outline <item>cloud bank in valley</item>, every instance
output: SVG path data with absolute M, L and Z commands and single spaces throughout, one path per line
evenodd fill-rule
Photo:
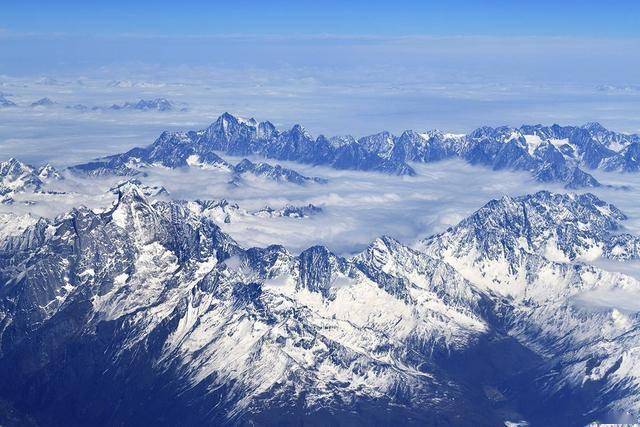
M 147 177 L 139 177 L 143 184 L 165 186 L 173 199 L 224 199 L 237 204 L 244 210 L 254 212 L 267 206 L 277 209 L 289 205 L 301 206 L 311 204 L 323 208 L 323 213 L 306 218 L 266 218 L 247 215 L 235 217 L 229 224 L 219 224 L 244 246 L 265 246 L 271 244 L 282 244 L 295 253 L 316 244 L 322 244 L 339 253 L 346 254 L 361 250 L 378 236 L 387 235 L 408 243 L 455 224 L 491 199 L 507 194 L 516 195 L 536 191 L 544 187 L 533 181 L 528 173 L 496 171 L 469 165 L 459 159 L 428 164 L 416 164 L 417 177 L 400 177 L 383 174 L 354 171 L 343 171 L 288 162 L 277 162 L 308 176 L 316 176 L 328 179 L 328 183 L 300 185 L 278 183 L 257 177 L 244 176 L 240 187 L 229 185 L 229 172 L 195 168 L 169 169 L 157 167 L 147 170 Z M 54 190 L 67 191 L 68 195 L 22 195 L 18 201 L 37 200 L 35 205 L 18 204 L 0 209 L 23 213 L 50 216 L 62 213 L 79 204 L 84 204 L 94 208 L 104 208 L 116 199 L 108 190 L 124 178 L 86 179 L 68 176 L 67 180 L 57 183 Z M 238 162 L 241 158 L 224 156 L 228 161 Z M 256 157 L 248 157 L 255 161 L 264 160 Z

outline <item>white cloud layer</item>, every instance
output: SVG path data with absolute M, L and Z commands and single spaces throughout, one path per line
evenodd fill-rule
M 414 165 L 418 173 L 416 177 L 400 177 L 377 173 L 354 171 L 342 171 L 287 162 L 278 162 L 309 176 L 317 176 L 329 179 L 328 184 L 311 184 L 304 186 L 278 183 L 260 178 L 245 176 L 240 187 L 229 186 L 229 172 L 191 168 L 175 169 L 153 168 L 148 171 L 148 176 L 139 178 L 146 184 L 164 186 L 174 199 L 225 199 L 238 204 L 244 210 L 255 211 L 268 206 L 277 209 L 289 204 L 300 206 L 311 203 L 322 208 L 322 213 L 304 219 L 287 218 L 264 218 L 247 215 L 235 217 L 230 224 L 219 224 L 244 246 L 265 246 L 271 244 L 281 244 L 296 252 L 317 244 L 322 244 L 339 253 L 348 254 L 362 249 L 379 235 L 388 235 L 407 243 L 440 231 L 456 223 L 491 199 L 507 194 L 514 195 L 537 191 L 544 187 L 533 181 L 528 173 L 496 171 L 469 165 L 459 159 L 435 163 Z M 84 204 L 93 208 L 104 207 L 113 202 L 115 196 L 105 193 L 119 178 L 99 179 L 82 179 L 69 177 L 50 189 L 68 191 L 68 195 L 35 195 L 25 194 L 17 197 L 18 202 L 33 200 L 39 202 L 34 205 L 15 204 L 0 209 L 46 216 L 60 214 L 79 204 Z M 241 159 L 227 156 L 228 160 L 236 162 Z M 249 157 L 253 160 L 264 160 L 256 157 Z M 551 188 L 562 192 L 560 187 Z

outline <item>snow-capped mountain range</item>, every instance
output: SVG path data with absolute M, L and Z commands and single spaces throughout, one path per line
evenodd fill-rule
M 640 145 L 640 136 L 611 132 L 595 122 L 581 126 L 559 126 L 525 125 L 519 128 L 501 127 L 497 128 L 483 127 L 465 135 L 448 134 L 437 130 L 425 132 L 405 131 L 399 137 L 385 132 L 357 139 L 349 136 L 327 138 L 321 135 L 315 139 L 299 124 L 286 131 L 278 131 L 272 123 L 239 118 L 225 112 L 208 128 L 198 131 L 164 133 L 150 146 L 136 149 L 75 167 L 90 173 L 112 172 L 118 174 L 131 173 L 125 165 L 133 163 L 154 162 L 173 167 L 184 166 L 190 156 L 197 156 L 199 162 L 217 164 L 221 153 L 238 156 L 259 155 L 268 158 L 317 165 L 326 165 L 339 169 L 372 171 L 411 176 L 416 173 L 410 162 L 426 163 L 451 158 L 461 158 L 472 164 L 487 166 L 495 170 L 522 170 L 531 172 L 536 180 L 543 182 L 561 182 L 568 188 L 596 187 L 602 185 L 585 170 L 600 168 L 605 170 L 636 171 L 640 168 L 640 159 L 637 155 Z
M 358 254 L 341 255 L 320 244 L 295 253 L 280 245 L 243 246 L 229 232 L 243 227 L 307 225 L 327 214 L 322 203 L 241 206 L 244 200 L 177 198 L 157 181 L 147 182 L 149 171 L 195 168 L 207 178 L 222 172 L 221 187 L 238 196 L 250 188 L 245 181 L 266 180 L 277 204 L 279 187 L 312 192 L 331 185 L 325 178 L 305 176 L 289 168 L 245 158 L 234 164 L 222 158 L 253 156 L 337 168 L 405 175 L 416 174 L 413 162 L 428 163 L 455 157 L 494 169 L 527 170 L 540 182 L 562 182 L 567 187 L 595 187 L 601 185 L 582 168 L 633 172 L 639 136 L 614 133 L 593 122 L 580 127 L 480 128 L 467 135 L 405 131 L 399 138 L 386 132 L 356 140 L 351 137 L 313 138 L 300 125 L 280 133 L 273 124 L 223 115 L 204 131 L 163 134 L 151 145 L 72 167 L 61 173 L 49 165 L 34 167 L 13 159 L 0 163 L 0 194 L 6 211 L 0 212 L 0 424 L 95 425 L 395 425 L 400 420 L 407 425 L 584 425 L 595 420 L 640 419 L 640 278 L 602 265 L 633 266 L 640 262 L 640 237 L 626 229 L 627 213 L 593 194 L 541 192 L 494 199 L 443 231 L 408 244 L 380 235 Z M 17 195 L 47 193 L 53 184 L 70 180 L 80 186 L 103 189 L 109 203 L 94 209 L 78 205 L 59 216 L 13 215 Z
M 65 106 L 65 109 L 79 111 L 79 112 L 98 111 L 108 112 L 109 111 L 134 111 L 145 112 L 149 111 L 162 112 L 177 111 L 184 112 L 188 110 L 185 103 L 177 104 L 165 98 L 160 97 L 151 99 L 140 99 L 134 102 L 128 101 L 121 103 L 114 103 L 110 105 L 96 105 L 92 106 L 78 103 Z M 33 109 L 42 109 L 56 106 L 58 103 L 48 97 L 44 97 L 25 105 Z M 0 108 L 5 107 L 16 107 L 19 105 L 7 98 L 7 96 L 0 93 Z
M 142 99 L 136 102 L 126 102 L 122 104 L 114 104 L 109 107 L 109 109 L 114 110 L 128 110 L 151 111 L 160 111 L 158 112 L 170 111 L 174 109 L 174 104 L 170 101 L 165 98 L 157 98 L 153 99 L 148 100 Z
M 16 193 L 29 192 L 42 192 L 46 183 L 55 180 L 63 180 L 62 175 L 53 166 L 46 164 L 37 168 L 19 161 L 13 158 L 6 161 L 0 162 L 0 203 L 8 204 L 13 203 L 13 197 Z
M 82 206 L 52 220 L 41 219 L 18 236 L 7 236 L 0 242 L 0 398 L 17 412 L 51 424 L 257 424 L 342 423 L 389 424 L 401 418 L 408 424 L 498 425 L 526 420 L 534 425 L 580 425 L 614 411 L 640 412 L 640 356 L 636 350 L 640 342 L 638 313 L 599 308 L 580 303 L 597 291 L 638 292 L 639 280 L 579 262 L 598 254 L 609 259 L 640 259 L 640 238 L 621 233 L 625 216 L 620 210 L 592 195 L 565 195 L 546 192 L 491 201 L 461 223 L 410 248 L 389 237 L 378 238 L 363 252 L 346 259 L 319 245 L 294 255 L 281 246 L 242 248 L 203 211 L 212 207 L 150 198 L 135 181 L 118 186 L 118 199 L 111 208 L 96 213 Z

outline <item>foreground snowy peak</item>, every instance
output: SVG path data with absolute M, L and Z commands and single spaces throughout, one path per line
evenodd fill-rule
M 544 191 L 516 198 L 506 196 L 501 199 L 491 201 L 468 218 L 439 235 L 431 237 L 421 243 L 430 250 L 441 252 L 446 251 L 455 256 L 474 253 L 479 257 L 494 259 L 505 257 L 508 261 L 522 252 L 544 255 L 552 260 L 568 261 L 578 259 L 594 259 L 600 256 L 613 259 L 634 259 L 640 257 L 637 237 L 620 233 L 621 221 L 627 218 L 620 210 L 589 193 L 580 195 L 570 194 L 556 194 Z
M 621 406 L 640 411 L 634 372 L 640 361 L 631 350 L 638 345 L 638 316 L 604 309 L 594 314 L 580 304 L 592 291 L 640 289 L 637 280 L 585 265 L 551 261 L 545 257 L 551 240 L 569 261 L 616 240 L 624 213 L 591 195 L 564 195 L 545 192 L 493 201 L 456 226 L 412 249 L 387 236 L 375 240 L 360 254 L 346 259 L 319 245 L 293 255 L 282 246 L 242 249 L 211 220 L 210 210 L 239 210 L 225 202 L 174 202 L 150 199 L 139 182 L 131 181 L 117 186 L 118 200 L 102 213 L 79 207 L 54 220 L 40 220 L 19 235 L 3 239 L 0 252 L 0 398 L 38 419 L 56 423 L 117 424 L 127 421 L 220 425 L 354 421 L 388 424 L 402 416 L 408 424 L 425 425 L 435 418 L 456 424 L 464 413 L 463 424 L 498 425 L 523 419 L 546 425 L 563 425 L 577 417 L 582 422 Z M 487 286 L 482 272 L 505 274 L 497 278 L 523 290 L 510 296 L 498 286 Z M 628 258 L 632 258 L 638 239 L 629 235 Z M 568 401 L 579 402 L 578 408 L 564 404 Z
M 96 213 L 83 206 L 53 220 L 41 219 L 21 235 L 8 237 L 2 243 L 1 277 L 5 285 L 1 290 L 3 297 L 3 312 L 5 316 L 25 310 L 31 313 L 28 318 L 41 319 L 49 317 L 63 304 L 67 297 L 76 290 L 86 296 L 87 289 L 78 289 L 81 285 L 90 284 L 91 292 L 99 294 L 119 282 L 118 278 L 135 271 L 137 263 L 148 257 L 148 262 L 154 263 L 164 259 L 189 260 L 193 262 L 209 257 L 224 258 L 235 252 L 237 246 L 233 240 L 221 232 L 218 226 L 206 218 L 193 215 L 188 209 L 172 202 L 152 201 L 143 194 L 143 190 L 132 183 L 121 187 L 117 203 L 105 213 Z M 20 274 L 27 271 L 32 273 Z
M 386 238 L 374 244 L 368 253 L 354 260 L 343 259 L 318 245 L 295 256 L 280 247 L 242 250 L 211 221 L 193 214 L 184 204 L 149 200 L 135 184 L 124 185 L 113 208 L 100 215 L 82 207 L 54 221 L 43 221 L 5 242 L 0 256 L 1 305 L 0 366 L 14 366 L 11 370 L 0 369 L 4 384 L 22 387 L 33 381 L 48 384 L 55 369 L 34 354 L 45 352 L 47 359 L 80 373 L 77 361 L 92 357 L 87 352 L 101 354 L 93 363 L 95 368 L 72 384 L 57 384 L 55 396 L 47 394 L 51 387 L 38 387 L 38 399 L 46 397 L 48 402 L 32 413 L 49 415 L 65 395 L 78 403 L 90 400 L 98 404 L 97 413 L 72 415 L 88 421 L 111 412 L 108 395 L 124 397 L 124 408 L 108 419 L 154 420 L 155 411 L 141 410 L 131 389 L 120 385 L 126 376 L 157 398 L 175 400 L 173 408 L 198 407 L 189 415 L 180 409 L 174 415 L 161 409 L 169 419 L 220 423 L 243 422 L 269 416 L 285 421 L 289 416 L 301 420 L 314 414 L 332 419 L 363 403 L 397 409 L 370 412 L 371 421 L 410 412 L 420 421 L 436 413 L 448 419 L 462 408 L 483 423 L 499 422 L 499 415 L 480 412 L 480 406 L 462 392 L 467 387 L 433 356 L 464 349 L 488 330 L 481 302 L 485 298 L 451 268 Z M 146 387 L 142 377 L 148 375 L 173 385 L 161 392 Z M 60 359 L 72 341 L 78 344 L 71 359 Z M 221 407 L 212 414 L 210 407 L 216 400 Z M 28 397 L 18 403 L 30 405 Z
M 590 414 L 608 412 L 621 415 L 629 410 L 639 418 L 640 360 L 634 349 L 640 342 L 640 337 L 636 332 L 640 324 L 638 310 L 621 301 L 637 299 L 640 283 L 633 278 L 617 273 L 611 273 L 577 261 L 599 257 L 620 260 L 637 260 L 640 256 L 640 237 L 620 233 L 620 223 L 625 217 L 618 209 L 588 194 L 578 196 L 541 193 L 515 198 L 506 197 L 491 202 L 454 227 L 419 244 L 418 249 L 451 265 L 473 284 L 498 297 L 496 308 L 511 336 L 544 358 L 545 362 L 532 369 L 537 385 L 546 395 L 538 401 L 531 402 L 531 410 L 542 414 L 551 402 L 561 408 L 571 407 L 576 402 L 575 389 L 582 389 L 583 397 L 592 402 L 584 409 Z M 576 424 L 575 417 L 562 421 L 557 418 L 547 421 L 553 424 Z M 526 393 L 525 387 L 519 387 L 518 393 Z
M 223 258 L 234 252 L 237 245 L 234 241 L 221 231 L 219 227 L 205 217 L 196 216 L 184 206 L 176 202 L 154 201 L 149 199 L 142 189 L 134 183 L 129 183 L 119 188 L 118 200 L 112 209 L 101 215 L 107 223 L 113 223 L 133 238 L 138 245 L 159 244 L 173 251 L 179 259 L 199 260 L 203 257 L 212 256 Z
M 389 291 L 400 298 L 406 298 L 415 303 L 415 294 L 411 291 L 417 287 L 424 287 L 434 294 L 441 301 L 443 310 L 456 309 L 481 317 L 483 306 L 488 301 L 483 301 L 484 296 L 466 281 L 449 265 L 403 245 L 390 237 L 384 236 L 374 241 L 364 252 L 352 258 L 355 264 L 371 278 L 383 283 Z

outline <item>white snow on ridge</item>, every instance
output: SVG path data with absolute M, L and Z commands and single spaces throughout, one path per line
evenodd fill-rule
M 27 228 L 37 222 L 37 218 L 29 214 L 18 215 L 11 213 L 4 213 L 0 212 L 0 241 L 4 238 L 10 236 L 15 236 L 19 235 Z
M 543 143 L 543 141 L 539 136 L 535 135 L 524 135 L 527 145 L 527 149 L 529 153 L 529 154 L 534 155 L 533 154 L 538 147 Z

